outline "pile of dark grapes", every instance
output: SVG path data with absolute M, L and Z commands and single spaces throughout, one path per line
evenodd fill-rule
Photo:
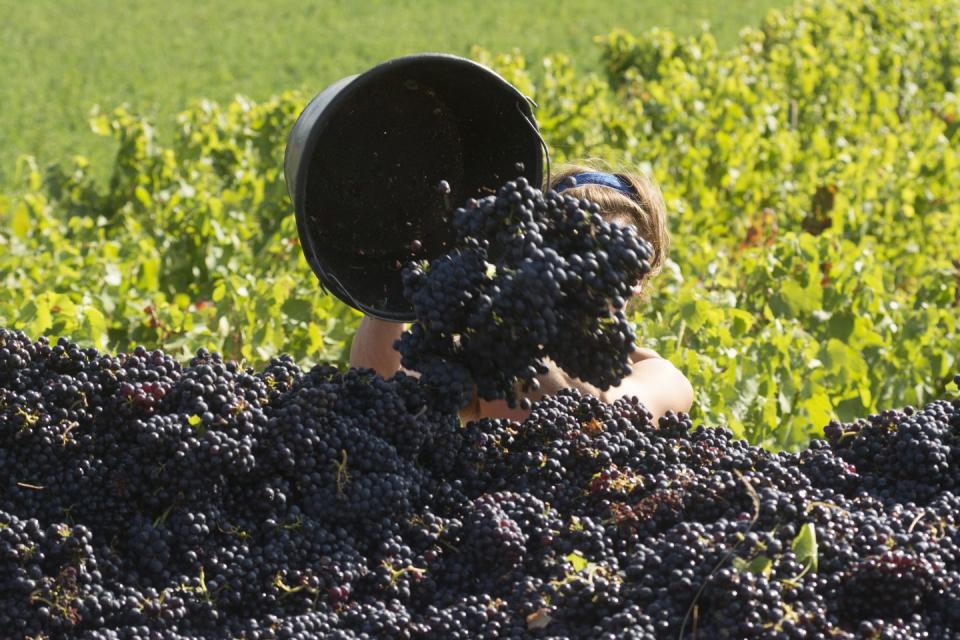
M 512 407 L 516 404 L 518 387 L 536 385 L 536 376 L 546 372 L 547 357 L 571 375 L 605 390 L 630 373 L 629 354 L 634 348 L 635 332 L 623 313 L 631 288 L 648 273 L 653 248 L 630 228 L 609 223 L 601 217 L 598 204 L 549 191 L 545 195 L 521 177 L 503 184 L 496 193 L 480 200 L 472 199 L 454 212 L 451 223 L 455 238 L 452 250 L 428 262 L 412 264 L 404 270 L 404 291 L 418 319 L 397 343 L 404 367 L 420 372 L 425 383 L 442 390 L 440 398 L 461 406 L 471 398 L 474 388 L 484 399 L 506 398 Z
M 610 405 L 568 390 L 541 400 L 523 423 L 490 419 L 466 424 L 428 403 L 433 391 L 402 373 L 387 381 L 364 369 L 345 372 L 321 365 L 305 373 L 284 358 L 255 373 L 203 351 L 183 367 L 160 351 L 107 355 L 61 340 L 55 344 L 0 329 L 0 637 L 13 639 L 354 638 L 948 638 L 960 636 L 960 400 L 944 400 L 827 427 L 826 435 L 800 454 L 772 453 L 733 439 L 729 430 L 693 427 L 684 415 L 669 415 L 654 426 L 644 406 L 625 398 Z

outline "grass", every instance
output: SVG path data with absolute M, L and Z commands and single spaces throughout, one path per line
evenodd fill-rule
M 592 37 L 620 26 L 639 34 L 655 25 L 687 34 L 708 20 L 722 47 L 732 45 L 741 27 L 758 25 L 767 9 L 787 6 L 788 0 L 741 0 L 721 3 L 708 0 L 676 0 L 668 4 L 653 0 L 508 1 L 502 0 L 377 0 L 355 1 L 263 0 L 170 0 L 163 2 L 104 0 L 0 0 L 0 42 L 4 42 L 0 67 L 0 189 L 12 184 L 16 157 L 32 153 L 42 165 L 83 154 L 100 167 L 108 163 L 113 143 L 91 133 L 87 124 L 88 113 L 95 103 L 107 109 L 123 103 L 153 118 L 161 129 L 172 127 L 173 115 L 199 97 L 222 101 L 241 93 L 258 100 L 290 88 L 314 93 L 338 78 L 359 72 L 384 59 L 417 51 L 444 51 L 463 55 L 476 43 L 494 52 L 521 50 L 530 60 L 558 50 L 569 54 L 582 69 L 598 69 L 600 55 Z

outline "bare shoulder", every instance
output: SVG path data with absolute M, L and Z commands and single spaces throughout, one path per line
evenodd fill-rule
M 645 360 L 657 358 L 662 359 L 662 357 L 654 350 L 646 348 L 637 347 L 630 355 L 631 362 L 639 362 Z
M 656 419 L 668 412 L 687 412 L 692 405 L 694 394 L 693 388 L 684 374 L 668 360 L 654 353 L 653 356 L 636 359 L 632 362 L 632 373 L 616 387 L 607 392 L 608 403 L 622 396 L 635 396 L 649 408 Z

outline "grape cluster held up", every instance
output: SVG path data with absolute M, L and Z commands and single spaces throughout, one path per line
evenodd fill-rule
M 634 285 L 648 273 L 653 251 L 649 243 L 636 235 L 633 229 L 604 221 L 597 204 L 549 190 L 545 195 L 521 177 L 503 184 L 493 196 L 471 200 L 454 212 L 451 222 L 455 237 L 452 250 L 431 260 L 409 265 L 404 273 L 404 289 L 418 319 L 397 343 L 404 367 L 420 372 L 425 383 L 441 390 L 440 398 L 460 408 L 475 390 L 484 399 L 505 398 L 514 407 L 519 387 L 537 387 L 537 375 L 545 372 L 548 357 L 571 375 L 605 389 L 619 383 L 630 370 L 628 358 L 635 345 L 635 331 L 622 313 Z

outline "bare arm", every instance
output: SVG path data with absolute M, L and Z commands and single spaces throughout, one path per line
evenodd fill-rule
M 668 411 L 689 411 L 693 400 L 693 389 L 686 377 L 668 361 L 649 349 L 637 349 L 631 354 L 632 372 L 618 386 L 603 391 L 592 385 L 568 375 L 553 363 L 548 361 L 549 371 L 539 378 L 540 390 L 526 395 L 533 402 L 546 395 L 552 395 L 564 388 L 576 388 L 582 393 L 594 396 L 608 403 L 625 396 L 636 396 L 654 415 L 655 422 Z M 372 369 L 387 379 L 401 369 L 400 354 L 392 347 L 404 330 L 404 325 L 364 316 L 353 339 L 349 363 L 351 367 Z M 478 398 L 475 393 L 471 403 L 460 412 L 465 421 L 488 417 L 501 417 L 516 420 L 523 420 L 530 412 L 519 408 L 509 408 L 504 400 L 486 401 Z
M 366 315 L 362 320 L 354 336 L 350 351 L 349 366 L 355 368 L 367 368 L 372 369 L 383 378 L 389 378 L 401 369 L 401 358 L 399 352 L 394 349 L 393 344 L 401 335 L 404 330 L 404 324 L 380 320 Z
M 604 391 L 588 383 L 571 377 L 553 363 L 549 363 L 549 372 L 539 378 L 541 387 L 539 392 L 528 394 L 528 398 L 534 401 L 546 395 L 554 394 L 564 388 L 574 388 L 582 393 L 595 396 L 608 404 L 624 396 L 635 396 L 653 413 L 655 422 L 669 411 L 686 413 L 691 408 L 693 400 L 693 389 L 686 377 L 670 362 L 649 349 L 637 349 L 631 356 L 631 373 L 617 386 Z M 461 415 L 465 420 L 483 417 L 501 417 L 516 420 L 523 420 L 530 413 L 518 408 L 510 409 L 504 400 L 486 401 L 477 398 Z

